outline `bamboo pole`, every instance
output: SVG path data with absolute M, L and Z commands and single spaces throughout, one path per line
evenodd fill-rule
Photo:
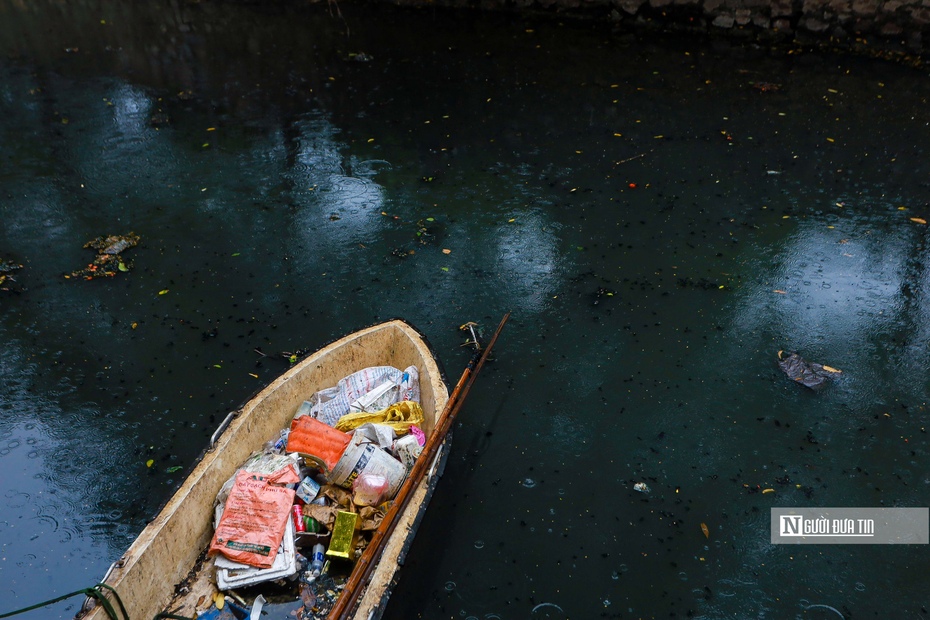
M 495 343 L 510 315 L 509 311 L 502 319 L 488 345 L 473 356 L 453 390 L 440 417 L 421 454 L 417 459 L 410 473 L 398 492 L 391 506 L 353 570 L 339 598 L 328 616 L 328 620 L 347 620 L 354 612 L 361 594 L 398 520 L 398 516 L 406 507 L 415 489 L 423 478 L 451 427 L 454 420 L 479 372 Z

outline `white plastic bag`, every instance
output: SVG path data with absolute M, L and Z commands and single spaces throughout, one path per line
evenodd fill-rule
M 301 406 L 296 415 L 307 414 L 333 427 L 340 418 L 350 412 L 352 404 L 364 407 L 366 411 L 379 411 L 394 403 L 404 400 L 420 401 L 418 370 L 414 365 L 402 370 L 388 366 L 379 366 L 366 368 L 340 380 L 336 386 L 319 391 Z

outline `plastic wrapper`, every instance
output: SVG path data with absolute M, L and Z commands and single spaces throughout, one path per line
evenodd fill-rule
M 362 473 L 354 481 L 352 486 L 353 490 L 353 495 L 352 502 L 358 506 L 375 506 L 379 504 L 390 485 L 388 478 L 382 474 Z
M 784 356 L 783 352 L 779 350 L 779 367 L 790 379 L 806 387 L 816 391 L 820 389 L 829 381 L 841 375 L 841 371 L 832 367 L 808 361 L 795 352 Z
M 350 412 L 353 403 L 371 408 L 383 409 L 389 405 L 404 400 L 419 401 L 420 397 L 418 370 L 414 365 L 402 370 L 389 366 L 379 366 L 364 369 L 348 376 L 339 381 L 336 386 L 319 391 L 298 409 L 297 417 L 308 415 L 332 426 L 343 416 Z M 376 389 L 382 392 L 373 399 L 364 398 Z
M 246 471 L 238 471 L 236 477 L 209 548 L 210 554 L 221 553 L 233 561 L 261 568 L 268 568 L 272 566 L 286 529 L 294 499 L 294 490 L 271 484 L 260 476 Z
M 215 505 L 217 512 L 215 523 L 217 523 L 239 471 L 244 471 L 262 476 L 267 482 L 283 485 L 300 481 L 298 461 L 295 456 L 270 453 L 257 452 L 252 454 L 226 482 L 217 494 Z
M 349 435 L 306 415 L 293 419 L 287 443 L 287 451 L 301 454 L 304 458 L 320 466 L 327 474 L 334 468 L 342 456 L 350 441 Z
M 411 426 L 423 424 L 424 414 L 421 405 L 414 401 L 403 401 L 391 405 L 383 410 L 375 412 L 368 412 L 350 413 L 341 417 L 335 425 L 335 429 L 347 432 L 368 423 L 390 426 L 398 436 L 406 434 Z
M 388 425 L 380 424 L 366 423 L 356 429 L 353 434 L 355 436 L 363 435 L 369 440 L 386 449 L 390 449 L 396 439 L 397 435 L 394 429 Z

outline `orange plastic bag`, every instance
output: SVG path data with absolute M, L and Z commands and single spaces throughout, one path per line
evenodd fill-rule
M 270 568 L 273 563 L 284 534 L 296 491 L 285 487 L 276 486 L 260 476 L 246 471 L 241 471 L 237 474 L 209 549 L 210 554 L 221 553 L 231 560 L 259 568 Z
M 309 416 L 300 416 L 293 420 L 286 448 L 287 452 L 296 452 L 321 465 L 327 474 L 334 468 L 348 445 L 351 438 L 348 434 L 333 428 Z

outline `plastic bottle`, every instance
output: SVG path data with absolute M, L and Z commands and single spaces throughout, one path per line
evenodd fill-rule
M 319 576 L 323 569 L 325 556 L 325 546 L 319 543 L 314 545 L 311 556 L 311 560 L 310 569 L 314 576 Z

